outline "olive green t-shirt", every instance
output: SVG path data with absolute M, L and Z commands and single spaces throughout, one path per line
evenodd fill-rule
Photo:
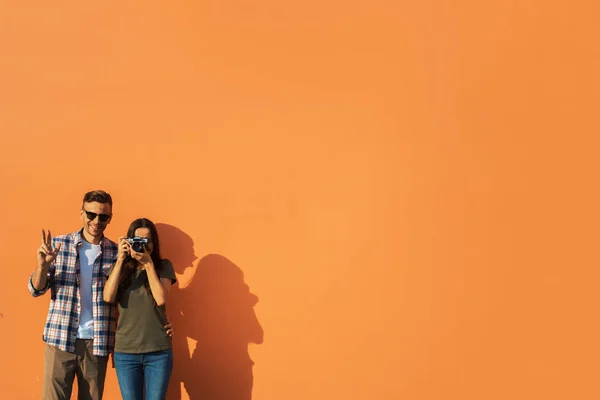
M 171 348 L 171 338 L 167 335 L 164 327 L 167 323 L 165 306 L 158 307 L 155 303 L 149 290 L 145 285 L 147 281 L 147 274 L 145 270 L 137 270 L 133 277 L 129 287 L 123 291 L 118 300 L 118 307 L 119 315 L 115 343 L 115 352 L 136 354 L 167 350 Z M 158 277 L 171 279 L 172 283 L 177 282 L 173 267 L 170 261 L 165 259 L 156 270 Z

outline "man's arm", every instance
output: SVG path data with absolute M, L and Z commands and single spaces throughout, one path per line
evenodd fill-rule
M 48 265 L 43 265 L 36 268 L 31 276 L 30 281 L 33 290 L 37 292 L 45 292 L 48 288 L 49 276 L 48 278 L 50 266 Z
M 45 230 L 41 230 L 42 243 L 37 252 L 37 266 L 30 278 L 29 283 L 29 289 L 31 294 L 35 297 L 42 295 L 49 289 L 49 276 L 53 275 L 54 269 L 52 265 L 61 247 L 61 243 L 56 247 L 53 246 L 50 230 L 46 236 Z

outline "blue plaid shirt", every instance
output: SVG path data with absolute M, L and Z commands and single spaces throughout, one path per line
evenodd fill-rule
M 50 289 L 51 297 L 48 313 L 42 338 L 46 343 L 68 352 L 75 352 L 75 345 L 81 313 L 81 303 L 79 287 L 80 274 L 79 249 L 83 241 L 82 230 L 73 233 L 52 238 L 52 246 L 56 247 L 60 242 L 61 248 L 53 264 L 49 267 L 48 278 L 46 287 L 38 291 L 33 287 L 31 277 L 28 284 L 30 293 L 35 297 L 43 295 Z M 92 287 L 93 321 L 94 325 L 93 354 L 99 356 L 106 356 L 113 351 L 114 345 L 116 322 L 116 305 L 108 303 L 103 300 L 104 287 L 109 271 L 116 261 L 118 250 L 117 244 L 107 238 L 103 237 L 100 243 L 101 247 L 100 254 L 96 259 L 93 266 Z

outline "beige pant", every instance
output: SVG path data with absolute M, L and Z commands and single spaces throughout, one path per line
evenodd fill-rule
M 78 391 L 78 400 L 101 400 L 102 398 L 107 367 L 108 356 L 93 356 L 93 340 L 77 339 L 75 353 L 66 352 L 50 345 L 46 345 L 44 364 L 43 400 L 70 400 L 74 379 L 77 375 Z

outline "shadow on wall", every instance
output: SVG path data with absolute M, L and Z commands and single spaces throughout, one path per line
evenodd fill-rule
M 176 227 L 165 224 L 156 224 L 160 236 L 162 257 L 170 259 L 177 273 L 181 276 L 188 268 L 194 268 L 193 274 L 186 287 L 175 285 L 169 294 L 168 313 L 175 330 L 173 338 L 174 367 L 167 396 L 168 400 L 178 400 L 182 398 L 181 388 L 182 384 L 191 400 L 251 400 L 253 381 L 252 369 L 254 364 L 248 353 L 248 343 L 260 344 L 263 340 L 263 330 L 258 321 L 253 308 L 259 298 L 250 292 L 241 269 L 227 258 L 217 254 L 211 254 L 200 259 L 194 269 L 195 258 L 192 238 Z M 188 339 L 196 341 L 196 346 L 190 354 Z

